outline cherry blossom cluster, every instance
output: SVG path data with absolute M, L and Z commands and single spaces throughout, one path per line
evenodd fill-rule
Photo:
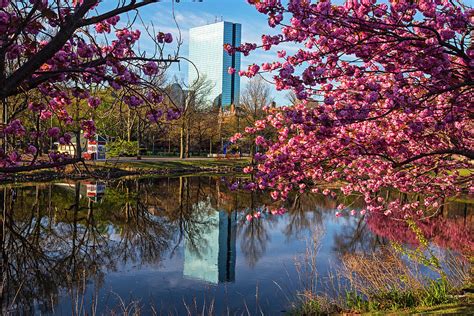
M 292 55 L 282 49 L 276 53 L 276 61 L 251 66 L 240 72 L 241 76 L 253 76 L 260 72 L 267 72 L 273 75 L 276 89 L 292 91 L 300 101 L 294 106 L 268 109 L 266 118 L 245 129 L 245 133 L 233 136 L 232 142 L 244 137 L 253 138 L 260 152 L 255 156 L 256 165 L 244 170 L 256 176 L 256 181 L 245 185 L 251 189 L 270 189 L 273 199 L 285 199 L 292 190 L 317 192 L 321 184 L 339 183 L 344 194 L 361 194 L 366 202 L 366 212 L 401 218 L 419 218 L 440 210 L 447 197 L 463 194 L 474 194 L 473 175 L 463 176 L 458 170 L 473 168 L 474 152 L 474 124 L 472 118 L 474 94 L 474 49 L 472 45 L 474 10 L 466 6 L 443 0 L 394 0 L 389 2 L 348 0 L 341 5 L 328 1 L 290 1 L 286 4 L 276 1 L 248 1 L 260 12 L 267 14 L 270 27 L 280 27 L 280 35 L 264 35 L 260 45 L 246 44 L 225 50 L 231 53 L 238 52 L 248 53 L 258 48 L 268 49 L 290 42 L 300 46 Z M 420 196 L 415 202 L 404 198 L 388 199 L 381 193 L 391 189 L 403 193 Z M 327 194 L 335 194 L 334 190 L 328 190 Z M 341 204 L 340 215 L 345 207 Z
M 72 142 L 69 132 L 81 129 L 87 139 L 95 136 L 96 129 L 93 119 L 93 111 L 101 106 L 101 99 L 89 92 L 95 89 L 113 89 L 117 98 L 133 109 L 146 106 L 149 121 L 158 122 L 163 112 L 168 111 L 167 119 L 175 119 L 178 115 L 174 110 L 163 109 L 163 96 L 153 82 L 154 78 L 161 75 L 173 60 L 163 57 L 163 46 L 173 42 L 173 36 L 169 33 L 159 32 L 154 39 L 158 53 L 149 57 L 138 49 L 138 42 L 142 35 L 140 31 L 131 29 L 129 24 L 125 23 L 121 26 L 120 15 L 147 5 L 154 1 L 123 1 L 110 11 L 103 11 L 98 0 L 65 0 L 57 1 L 35 0 L 20 0 L 16 1 L 0 1 L 0 55 L 5 57 L 0 66 L 0 95 L 6 116 L 0 130 L 3 147 L 0 156 L 0 169 L 27 164 L 41 164 L 37 157 L 41 144 L 49 143 L 44 137 L 66 144 Z M 63 157 L 57 154 L 48 156 L 51 162 L 60 161 Z M 78 104 L 88 115 L 78 117 L 76 109 Z

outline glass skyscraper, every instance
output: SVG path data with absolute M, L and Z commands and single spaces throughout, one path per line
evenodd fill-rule
M 190 86 L 200 76 L 204 76 L 213 84 L 213 88 L 209 98 L 209 102 L 216 106 L 226 106 L 239 103 L 240 93 L 240 78 L 237 73 L 240 69 L 241 58 L 240 53 L 230 56 L 223 48 L 224 44 L 229 44 L 236 46 L 241 45 L 241 24 L 222 21 L 217 23 L 211 24 L 190 29 L 189 58 L 195 66 L 190 63 L 188 77 Z M 236 69 L 236 73 L 231 76 L 228 72 L 228 67 L 232 67 Z
M 236 253 L 237 212 L 229 213 L 222 211 L 218 211 L 212 207 L 210 200 L 200 202 L 192 206 L 195 218 L 194 228 L 198 232 L 196 240 L 190 240 L 190 236 L 184 239 L 184 266 L 183 273 L 184 277 L 215 284 L 235 281 Z

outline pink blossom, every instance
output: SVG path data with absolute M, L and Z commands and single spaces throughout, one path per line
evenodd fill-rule
M 157 39 L 159 43 L 171 43 L 173 40 L 172 34 L 168 33 L 159 32 L 157 36 Z
M 40 119 L 43 120 L 47 120 L 51 118 L 52 114 L 52 112 L 50 111 L 45 110 L 41 111 L 40 115 Z
M 100 98 L 96 97 L 90 97 L 88 100 L 88 104 L 90 107 L 95 109 L 96 108 L 101 104 L 101 102 Z
M 53 127 L 49 129 L 48 129 L 47 133 L 49 137 L 54 138 L 55 138 L 59 135 L 60 131 L 61 130 L 57 127 Z
M 240 139 L 242 138 L 242 134 L 241 133 L 238 133 L 234 134 L 230 139 L 229 138 L 230 142 L 235 143 Z
M 253 167 L 249 166 L 245 167 L 244 166 L 243 172 L 246 173 L 251 173 L 253 171 Z
M 150 61 L 144 65 L 143 70 L 145 74 L 150 76 L 152 75 L 156 75 L 158 72 L 158 66 L 156 62 Z
M 277 200 L 278 199 L 280 194 L 279 193 L 278 191 L 272 191 L 271 193 L 271 197 L 275 200 Z
M 28 145 L 27 150 L 26 149 L 27 153 L 34 155 L 36 155 L 37 151 L 37 148 L 36 147 L 32 145 Z

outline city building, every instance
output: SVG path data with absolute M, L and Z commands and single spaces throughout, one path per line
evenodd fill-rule
M 199 202 L 195 211 L 200 215 L 198 227 L 194 227 L 200 232 L 199 237 L 194 240 L 185 239 L 184 246 L 184 264 L 183 275 L 187 278 L 215 284 L 235 281 L 236 247 L 237 216 L 235 212 L 230 214 L 224 211 L 217 211 L 208 203 Z
M 240 69 L 241 59 L 240 52 L 230 56 L 223 48 L 224 44 L 229 44 L 236 46 L 241 45 L 241 24 L 223 21 L 207 25 L 196 27 L 190 29 L 189 52 L 189 58 L 192 63 L 189 66 L 188 78 L 190 87 L 200 76 L 204 76 L 213 84 L 213 89 L 209 96 L 209 102 L 215 106 L 226 107 L 239 104 L 240 95 L 240 78 L 237 73 Z M 228 74 L 229 66 L 237 70 L 234 74 Z

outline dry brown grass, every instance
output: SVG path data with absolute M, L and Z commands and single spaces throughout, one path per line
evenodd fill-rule
M 323 233 L 319 231 L 315 233 L 312 239 L 308 241 L 305 254 L 296 260 L 295 264 L 298 275 L 299 290 L 295 300 L 292 304 L 293 308 L 292 314 L 301 315 L 319 315 L 345 312 L 357 312 L 392 310 L 391 311 L 458 302 L 460 289 L 470 283 L 471 273 L 470 269 L 471 263 L 455 253 L 447 251 L 434 254 L 431 250 L 424 252 L 420 250 L 418 257 L 406 255 L 413 249 L 404 249 L 400 246 L 386 246 L 372 253 L 349 253 L 342 256 L 341 261 L 341 267 L 327 277 L 322 278 L 317 269 L 318 254 Z
M 421 271 L 420 264 L 411 260 L 405 258 L 396 250 L 391 247 L 386 247 L 378 251 L 371 254 L 347 254 L 343 256 L 342 261 L 343 267 L 342 271 L 343 276 L 349 280 L 352 287 L 360 293 L 368 297 L 388 292 L 395 291 L 399 292 L 424 290 L 430 283 L 431 278 L 426 276 L 426 271 Z M 441 271 L 432 271 L 440 277 L 443 276 L 451 288 L 457 288 L 469 282 L 470 275 L 469 270 L 469 264 L 459 256 L 452 253 L 447 253 L 445 257 L 440 260 L 442 264 Z

